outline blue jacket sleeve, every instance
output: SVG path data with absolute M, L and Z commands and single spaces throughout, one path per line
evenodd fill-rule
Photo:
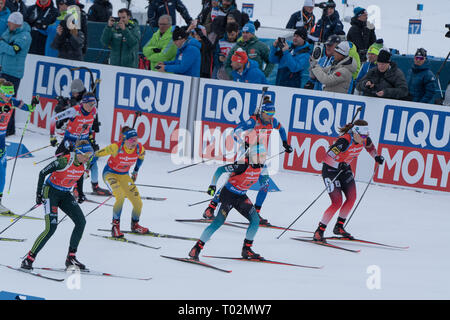
M 252 118 L 250 118 L 250 119 L 244 122 L 242 122 L 235 128 L 233 132 L 233 137 L 236 142 L 241 143 L 243 142 L 240 136 L 242 132 L 246 131 L 255 127 L 256 123 L 254 119 Z
M 295 56 L 293 56 L 290 52 L 286 51 L 285 51 L 281 60 L 289 69 L 291 73 L 299 72 L 309 67 L 309 55 L 305 54 L 299 54 Z
M 281 63 L 280 62 L 280 58 L 274 54 L 277 52 L 277 48 L 276 48 L 272 45 L 271 44 L 269 55 L 269 62 L 273 64 Z
M 279 131 L 280 137 L 283 142 L 286 141 L 287 141 L 287 136 L 285 128 L 283 127 L 279 121 L 275 118 L 273 118 L 273 127 Z
M 420 102 L 427 103 L 433 103 L 433 98 L 437 89 L 436 80 L 435 75 L 431 72 L 430 71 L 424 79 L 425 89 L 425 93 Z
M 210 185 L 214 185 L 215 186 L 220 177 L 223 173 L 227 172 L 226 167 L 226 165 L 218 168 L 216 170 L 211 181 Z
M 189 46 L 184 49 L 184 51 L 181 60 L 175 60 L 171 62 L 173 63 L 164 62 L 165 66 L 165 71 L 177 74 L 183 74 L 191 67 L 194 62 L 194 59 L 196 59 L 200 53 L 199 50 L 195 50 L 194 46 Z

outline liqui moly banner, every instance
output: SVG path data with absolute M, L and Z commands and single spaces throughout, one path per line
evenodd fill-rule
M 57 96 L 70 97 L 71 92 L 70 87 L 72 80 L 79 79 L 83 81 L 85 88 L 89 89 L 94 81 L 102 76 L 99 69 L 90 69 L 91 73 L 84 69 L 79 69 L 75 66 L 42 60 L 36 60 L 34 79 L 32 87 L 32 95 L 40 95 L 40 103 L 37 107 L 31 119 L 32 123 L 39 127 L 49 129 L 50 123 L 54 108 L 57 105 Z M 97 93 L 101 90 L 98 86 Z M 63 62 L 66 60 L 58 59 Z
M 384 164 L 379 167 L 378 172 L 373 181 L 377 182 L 410 187 L 450 192 L 450 185 L 448 180 L 450 169 L 450 110 L 442 111 L 412 108 L 394 105 L 385 105 L 383 112 L 378 152 L 385 158 Z
M 321 96 L 294 94 L 291 99 L 290 106 L 289 129 L 288 140 L 294 151 L 286 156 L 284 160 L 284 168 L 288 170 L 319 173 L 322 167 L 321 160 L 327 151 L 329 146 L 339 135 L 339 129 L 352 121 L 352 119 L 356 113 L 358 108 L 362 108 L 357 118 L 364 118 L 365 106 L 364 102 L 346 99 L 332 98 Z M 353 170 L 357 167 L 357 160 L 352 163 Z
M 234 82 L 214 81 L 206 81 L 202 78 L 200 85 L 197 115 L 197 120 L 195 124 L 195 134 L 194 153 L 196 157 L 211 159 L 212 158 L 226 161 L 230 161 L 234 160 L 239 151 L 239 144 L 233 139 L 233 132 L 237 125 L 250 119 L 261 102 L 262 92 L 262 86 L 240 84 L 239 88 Z M 277 98 L 274 91 L 269 91 L 265 94 L 271 97 L 271 100 L 275 102 Z
M 164 152 L 176 152 L 176 147 L 179 141 L 179 129 L 186 127 L 187 116 L 190 88 L 190 81 L 154 72 L 146 72 L 141 74 L 124 72 L 117 72 L 115 76 L 114 109 L 111 137 L 112 142 L 120 139 L 120 131 L 123 126 L 127 126 L 132 127 L 134 122 L 138 132 L 139 140 L 143 144 L 146 149 Z

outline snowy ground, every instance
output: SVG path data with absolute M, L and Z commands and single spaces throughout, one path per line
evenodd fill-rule
M 219 267 L 232 270 L 231 275 L 197 266 L 161 258 L 160 254 L 185 257 L 194 243 L 189 241 L 151 238 L 129 235 L 130 239 L 163 248 L 155 250 L 93 237 L 89 233 L 100 233 L 96 228 L 109 228 L 112 216 L 111 207 L 102 207 L 88 217 L 85 233 L 79 248 L 78 258 L 93 270 L 135 276 L 152 276 L 151 281 L 138 281 L 81 275 L 80 289 L 68 289 L 67 282 L 58 283 L 34 277 L 4 268 L 0 268 L 0 289 L 50 299 L 277 299 L 449 299 L 449 276 L 450 259 L 447 253 L 450 240 L 448 211 L 450 200 L 448 195 L 424 193 L 371 185 L 347 229 L 359 238 L 398 245 L 410 245 L 409 250 L 392 250 L 364 245 L 346 243 L 341 246 L 361 249 L 360 253 L 346 252 L 291 240 L 289 236 L 302 236 L 307 234 L 288 232 L 278 241 L 279 231 L 260 228 L 256 237 L 254 249 L 268 259 L 325 267 L 318 270 L 236 261 L 203 259 Z M 187 204 L 208 198 L 198 193 L 140 187 L 141 195 L 169 197 L 165 202 L 145 201 L 141 222 L 153 231 L 193 237 L 199 237 L 206 225 L 176 223 L 175 218 L 200 218 L 205 206 L 188 207 Z M 321 178 L 315 175 L 279 173 L 272 178 L 283 191 L 269 194 L 261 214 L 274 224 L 286 226 L 298 216 L 324 188 Z M 149 152 L 138 179 L 138 183 L 206 189 L 216 166 L 201 165 L 170 174 L 166 171 L 175 168 L 168 155 Z M 5 194 L 3 204 L 20 214 L 33 207 L 38 173 L 45 165 L 32 163 L 53 155 L 54 149 L 49 148 L 36 153 L 34 158 L 18 160 L 10 196 Z M 35 239 L 44 229 L 44 222 L 23 219 L 5 232 L 1 237 L 26 238 L 27 242 L 19 243 L 0 241 L 0 263 L 19 266 L 22 257 L 31 247 Z M 38 255 L 35 266 L 63 267 L 73 223 L 68 221 L 61 223 L 53 237 Z M 239 256 L 245 230 L 223 226 L 206 245 L 203 254 Z M 328 196 L 323 196 L 293 227 L 314 231 L 324 209 L 329 205 Z M 23 142 L 30 150 L 48 144 L 48 135 L 39 129 L 31 128 L 38 133 L 28 132 Z M 122 229 L 129 229 L 130 206 L 127 202 L 122 215 Z M 0 230 L 4 229 L 12 220 L 2 217 L 0 221 Z M 229 220 L 245 220 L 235 211 L 231 211 Z M 85 213 L 95 208 L 96 204 L 84 203 L 82 208 Z M 29 215 L 43 217 L 42 208 L 38 208 Z M 359 197 L 365 185 L 357 182 Z M 7 174 L 8 182 L 13 164 L 10 160 Z M 368 289 L 367 281 L 380 287 Z M 20 128 L 14 138 L 8 140 L 19 141 Z M 377 271 L 377 281 L 373 282 L 373 270 Z M 47 275 L 60 276 L 64 274 L 42 272 Z M 89 190 L 90 184 L 87 180 L 85 190 Z M 256 192 L 250 192 L 250 196 L 253 200 Z

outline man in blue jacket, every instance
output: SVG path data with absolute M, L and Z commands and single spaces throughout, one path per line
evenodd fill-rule
M 176 26 L 172 34 L 173 43 L 178 47 L 175 60 L 162 62 L 158 63 L 154 68 L 161 72 L 167 72 L 196 77 L 200 77 L 201 59 L 201 55 L 200 51 L 201 47 L 201 43 L 197 40 L 189 36 L 185 28 Z
M 311 48 L 308 42 L 304 41 L 307 39 L 307 33 L 306 29 L 302 27 L 297 29 L 294 34 L 292 44 L 290 45 L 285 41 L 281 43 L 277 39 L 273 44 L 270 49 L 269 62 L 275 64 L 279 64 L 277 74 L 276 85 L 299 88 L 303 88 L 303 86 L 309 78 L 309 60 L 311 52 Z
M 4 33 L 3 32 L 7 30 L 7 21 L 9 16 L 11 12 L 7 6 L 5 6 L 5 4 L 6 0 L 0 0 L 0 35 Z
M 0 64 L 1 68 L 0 77 L 5 79 L 13 84 L 15 95 L 17 94 L 21 79 L 24 74 L 25 60 L 31 45 L 31 28 L 23 19 L 21 12 L 12 12 L 8 18 L 8 28 L 0 36 Z M 13 135 L 15 132 L 15 113 L 14 111 L 8 124 L 7 135 Z
M 435 93 L 437 89 L 436 78 L 432 71 L 430 69 L 429 64 L 427 60 L 427 51 L 423 48 L 419 48 L 416 52 L 414 58 L 414 63 L 407 75 L 407 80 L 410 97 L 414 102 L 428 103 L 432 104 Z
M 268 83 L 266 78 L 264 74 L 259 67 L 259 64 L 255 60 L 249 59 L 246 53 L 242 48 L 238 48 L 235 52 L 231 58 L 232 76 L 233 81 L 249 83 L 266 84 Z

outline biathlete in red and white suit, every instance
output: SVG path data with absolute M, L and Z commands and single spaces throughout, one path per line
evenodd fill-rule
M 352 237 L 343 227 L 345 221 L 353 206 L 356 199 L 356 187 L 351 166 L 352 161 L 358 157 L 363 148 L 374 158 L 377 163 L 382 164 L 385 158 L 377 154 L 376 149 L 369 136 L 369 130 L 367 121 L 363 120 L 357 120 L 352 124 L 348 124 L 339 130 L 342 134 L 330 147 L 323 160 L 322 176 L 331 200 L 331 204 L 325 211 L 312 240 L 326 242 L 323 235 L 326 228 L 335 213 L 340 209 L 339 216 L 332 233 L 345 237 Z M 347 199 L 343 203 L 342 191 Z
M 190 259 L 198 260 L 199 253 L 205 244 L 211 237 L 215 231 L 219 229 L 225 221 L 231 209 L 234 208 L 250 222 L 246 234 L 242 251 L 242 257 L 248 259 L 262 259 L 259 254 L 253 252 L 251 248 L 254 238 L 259 227 L 259 218 L 254 206 L 246 194 L 250 187 L 257 182 L 261 173 L 266 157 L 266 151 L 263 145 L 259 145 L 250 146 L 248 159 L 247 163 L 228 164 L 229 170 L 231 174 L 226 184 L 221 190 L 219 198 L 221 204 L 217 215 L 212 222 L 203 232 L 200 238 L 195 245 L 189 252 Z

